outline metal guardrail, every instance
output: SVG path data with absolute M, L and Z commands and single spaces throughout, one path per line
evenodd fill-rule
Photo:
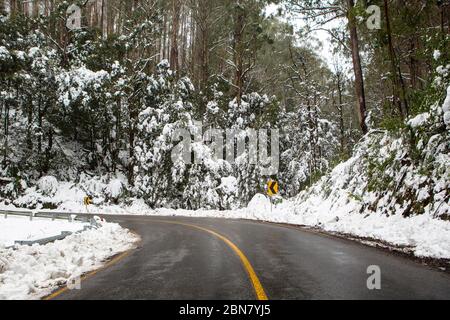
M 28 245 L 30 246 L 35 244 L 44 245 L 48 243 L 53 242 L 57 240 L 62 240 L 68 236 L 72 234 L 72 232 L 64 231 L 59 235 L 35 240 L 25 240 L 27 241 L 17 240 L 15 241 L 15 245 Z M 86 230 L 85 228 L 83 231 Z
M 31 221 L 35 218 L 51 219 L 52 221 L 59 220 L 66 220 L 70 222 L 76 221 L 83 222 L 91 224 L 85 227 L 80 232 L 88 230 L 99 225 L 94 219 L 94 215 L 85 213 L 52 212 L 39 211 L 23 210 L 0 210 L 0 220 L 2 215 L 3 215 L 5 219 L 9 216 L 13 216 L 28 217 Z M 51 237 L 39 239 L 28 241 L 15 241 L 15 245 L 31 245 L 36 244 L 43 245 L 57 240 L 61 240 L 68 236 L 72 234 L 72 232 L 63 231 L 60 235 L 58 235 Z
M 93 215 L 85 213 L 80 213 L 58 212 L 35 211 L 27 210 L 0 210 L 0 217 L 3 215 L 5 219 L 9 216 L 16 216 L 29 217 L 31 221 L 34 218 L 44 218 L 54 220 L 66 220 L 70 222 L 73 221 L 87 222 L 92 223 Z

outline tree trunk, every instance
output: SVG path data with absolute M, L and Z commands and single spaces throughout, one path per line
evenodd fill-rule
M 32 139 L 33 119 L 33 106 L 31 97 L 30 96 L 27 103 L 28 105 L 27 109 L 28 117 L 28 121 L 26 139 L 27 147 L 31 152 L 33 148 Z
M 178 71 L 179 67 L 178 58 L 179 51 L 178 53 L 178 34 L 179 30 L 180 12 L 180 0 L 172 0 L 172 27 L 171 44 L 170 63 L 171 67 L 174 71 Z
M 355 18 L 352 12 L 351 12 L 354 7 L 354 0 L 347 0 L 348 6 L 348 10 L 347 15 L 350 32 L 351 47 L 353 66 L 355 77 L 355 88 L 357 99 L 357 112 L 359 120 L 360 128 L 365 135 L 368 131 L 368 128 L 366 122 L 366 102 L 364 85 L 364 81 L 361 64 L 359 49 L 359 43 L 357 31 Z
M 385 13 L 386 25 L 388 40 L 388 45 L 389 57 L 391 61 L 391 66 L 394 89 L 394 103 L 399 109 L 400 114 L 403 120 L 407 117 L 409 112 L 408 107 L 408 103 L 406 97 L 406 90 L 401 70 L 398 62 L 396 56 L 393 44 L 392 33 L 390 23 L 389 13 L 388 0 L 384 0 L 384 9 Z
M 233 45 L 234 57 L 235 77 L 234 81 L 236 101 L 239 106 L 241 103 L 243 93 L 244 79 L 243 80 L 244 72 L 243 68 L 244 62 L 244 41 L 243 37 L 244 35 L 245 13 L 241 7 L 237 7 L 236 10 L 235 20 L 234 41 Z
M 105 33 L 104 30 L 104 24 L 105 8 L 104 1 L 106 0 L 101 0 L 100 15 L 100 30 L 102 38 L 104 38 Z
M 45 162 L 43 168 L 43 173 L 47 174 L 50 168 L 50 162 L 52 154 L 53 144 L 53 133 L 54 135 L 53 129 L 54 128 L 50 127 L 48 133 L 48 142 L 47 147 L 45 153 Z
M 40 156 L 42 149 L 42 145 L 43 127 L 43 113 L 42 111 L 41 100 L 39 96 L 38 101 L 38 126 L 39 130 L 38 139 L 38 153 Z
M 413 39 L 410 40 L 411 46 L 410 44 L 409 59 L 409 66 L 411 77 L 410 83 L 410 87 L 413 89 L 417 89 L 419 86 L 420 82 L 418 81 L 419 75 L 418 65 L 418 61 L 415 56 L 416 46 L 417 42 L 417 38 L 413 35 Z
M 340 138 L 341 150 L 341 154 L 344 154 L 346 150 L 345 139 L 344 114 L 343 116 L 343 104 L 342 89 L 343 91 L 341 80 L 342 82 L 342 75 L 338 73 L 337 77 L 337 81 L 338 99 L 339 122 L 340 128 Z
M 18 12 L 18 0 L 10 0 L 10 13 L 13 18 Z
M 128 107 L 130 119 L 129 120 L 129 126 L 128 130 L 129 130 L 128 144 L 129 152 L 128 175 L 128 182 L 130 186 L 134 186 L 134 166 L 135 160 L 134 162 L 135 151 L 134 153 L 135 144 L 136 130 L 138 121 L 139 113 L 138 106 L 134 105 L 135 101 L 130 101 Z
M 197 65 L 195 75 L 196 82 L 200 90 L 205 94 L 207 90 L 209 75 L 209 24 L 210 4 L 210 0 L 198 0 L 195 10 L 197 35 L 196 36 L 196 49 L 195 64 Z M 206 102 L 202 100 L 201 102 L 200 111 L 202 113 L 206 110 Z
M 161 46 L 162 50 L 162 59 L 167 59 L 166 51 L 167 43 L 167 16 L 165 13 L 165 9 L 163 12 L 162 31 L 162 42 Z
M 4 125 L 4 162 L 5 164 L 9 153 L 8 151 L 8 147 L 9 129 L 9 113 L 10 107 L 8 103 L 6 103 L 5 106 Z

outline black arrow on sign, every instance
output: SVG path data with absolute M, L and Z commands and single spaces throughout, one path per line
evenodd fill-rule
M 274 188 L 275 188 L 275 187 L 277 183 L 274 181 L 272 181 L 269 187 L 270 190 L 272 194 L 276 194 L 277 193 Z

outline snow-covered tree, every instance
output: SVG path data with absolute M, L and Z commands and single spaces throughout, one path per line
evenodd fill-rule
M 189 112 L 192 108 L 189 98 L 191 93 L 194 89 L 189 79 L 185 78 L 177 79 L 169 67 L 168 61 L 164 60 L 157 67 L 157 73 L 147 79 L 148 85 L 146 89 L 146 94 L 143 101 L 143 110 L 139 115 L 138 133 L 135 148 L 134 168 L 135 180 L 135 188 L 138 195 L 143 197 L 150 205 L 155 206 L 164 204 L 182 193 L 182 183 L 184 179 L 185 167 L 178 168 L 173 164 L 171 154 L 173 148 L 177 142 L 174 134 L 177 129 L 193 127 L 193 121 Z

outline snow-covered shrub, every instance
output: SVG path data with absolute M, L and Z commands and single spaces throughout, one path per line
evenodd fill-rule
M 40 178 L 37 184 L 38 188 L 42 193 L 43 195 L 48 196 L 54 196 L 56 192 L 58 189 L 58 180 L 53 176 L 47 176 Z
M 236 195 L 238 191 L 238 183 L 236 178 L 232 176 L 228 176 L 230 177 L 223 177 L 221 180 L 221 185 L 218 187 L 222 189 L 225 194 L 230 195 Z
M 177 81 L 166 60 L 164 60 L 157 67 L 157 74 L 146 79 L 148 85 L 146 89 L 145 102 L 139 115 L 138 136 L 134 152 L 135 154 L 134 160 L 135 188 L 137 195 L 141 197 L 151 206 L 161 206 L 168 200 L 174 199 L 179 191 L 180 185 L 183 181 L 183 175 L 171 174 L 173 166 L 171 155 L 172 148 L 178 143 L 173 136 L 176 129 L 193 127 L 193 120 L 188 112 L 192 107 L 188 97 L 193 87 L 189 80 L 185 78 Z
M 239 187 L 238 180 L 233 176 L 228 176 L 230 177 L 225 177 L 221 178 L 221 183 L 217 190 L 219 190 L 221 194 L 222 204 L 222 208 L 233 209 L 237 208 L 236 207 L 236 203 L 239 197 Z
M 450 130 L 450 86 L 447 90 L 447 96 L 445 100 L 442 108 L 444 124 L 445 123 L 447 127 L 447 130 Z
M 94 98 L 94 94 L 99 93 L 102 86 L 109 76 L 105 70 L 93 72 L 95 71 L 90 70 L 83 66 L 84 67 L 74 68 L 66 72 L 63 72 L 58 75 L 56 80 L 59 86 L 59 102 L 63 104 L 67 108 L 71 107 L 75 104 L 77 104 L 82 108 L 82 112 L 89 107 L 89 102 Z
M 264 129 L 269 136 L 272 129 L 277 129 L 279 126 L 280 105 L 272 98 L 254 92 L 242 97 L 240 104 L 235 98 L 229 103 L 228 120 L 228 128 L 242 130 L 240 134 L 245 135 L 244 141 L 252 138 L 252 130 L 256 130 L 258 136 Z M 233 176 L 237 178 L 239 196 L 236 199 L 238 206 L 245 206 L 257 192 L 262 192 L 267 181 L 267 176 L 263 161 L 259 156 L 257 164 L 253 164 L 249 161 L 250 157 L 250 151 L 248 146 L 243 151 L 243 153 L 236 158 L 233 164 Z M 259 144 L 258 148 L 268 147 Z M 266 142 L 270 144 L 271 138 Z M 228 149 L 233 146 L 227 146 Z M 243 138 L 239 137 L 236 140 Z
M 68 210 L 76 212 L 84 212 L 86 209 L 83 203 L 84 196 L 91 196 L 96 205 L 103 205 L 111 202 L 116 203 L 124 198 L 128 189 L 123 175 L 104 175 L 100 177 L 96 176 L 92 177 L 85 174 L 80 174 L 78 181 L 71 182 L 63 181 L 58 181 L 53 177 L 44 177 L 37 182 L 36 186 L 25 188 L 21 195 L 17 195 L 12 203 L 17 207 L 33 209 L 53 209 Z
M 105 192 L 109 198 L 115 201 L 117 201 L 123 193 L 124 191 L 124 186 L 121 180 L 117 179 L 114 179 L 110 181 L 106 188 Z
M 13 64 L 14 60 L 9 51 L 6 47 L 2 46 L 0 46 L 0 71 L 5 72 L 7 68 L 9 65 Z
M 296 196 L 301 190 L 315 182 L 317 178 L 331 169 L 331 160 L 335 158 L 339 151 L 338 132 L 336 125 L 325 119 L 321 111 L 318 107 L 312 108 L 302 105 L 294 112 L 287 113 L 283 119 L 286 124 L 283 129 L 283 143 L 285 144 L 281 158 L 282 172 L 281 176 L 283 185 L 289 185 L 286 196 Z

